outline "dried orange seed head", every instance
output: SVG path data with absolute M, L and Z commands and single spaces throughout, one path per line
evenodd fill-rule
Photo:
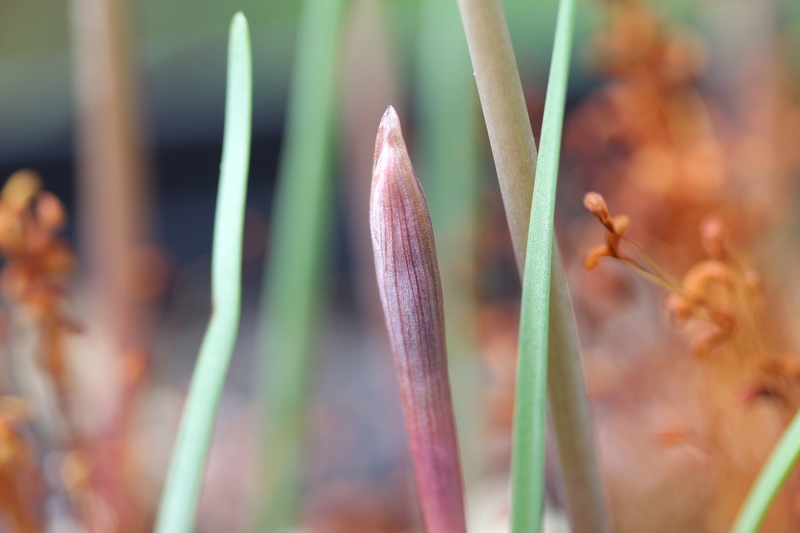
M 0 196 L 3 202 L 16 211 L 21 211 L 27 207 L 42 187 L 41 180 L 37 174 L 33 171 L 28 169 L 24 169 L 16 172 L 9 177 L 2 189 Z
M 584 197 L 583 203 L 588 210 L 604 223 L 608 221 L 610 217 L 606 203 L 603 197 L 599 193 L 593 192 L 589 192 Z

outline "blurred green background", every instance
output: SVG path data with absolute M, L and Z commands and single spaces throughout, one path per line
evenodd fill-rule
M 258 0 L 219 2 L 211 0 L 183 1 L 140 0 L 127 2 L 139 75 L 139 86 L 146 110 L 145 123 L 150 143 L 162 150 L 219 142 L 223 110 L 225 38 L 228 20 L 235 10 L 244 10 L 252 25 L 255 71 L 255 141 L 278 140 L 285 101 L 297 20 L 301 3 L 295 0 Z M 42 166 L 58 170 L 58 176 L 46 176 L 48 182 L 61 178 L 68 169 L 72 143 L 73 110 L 68 3 L 39 0 L 5 0 L 0 3 L 0 169 L 5 174 L 19 166 Z M 526 81 L 542 81 L 550 53 L 556 2 L 540 0 L 506 0 L 506 10 L 520 68 Z M 389 4 L 395 52 L 406 70 L 414 58 L 419 4 L 418 0 L 390 0 Z M 702 25 L 702 12 L 722 1 L 674 0 L 657 4 L 682 20 Z M 800 1 L 782 0 L 780 20 L 792 36 L 795 65 L 800 47 Z M 588 28 L 594 23 L 600 2 L 592 0 L 582 2 L 577 45 L 578 56 L 586 56 Z M 580 76 L 572 88 L 580 86 Z M 217 176 L 212 168 L 209 177 Z

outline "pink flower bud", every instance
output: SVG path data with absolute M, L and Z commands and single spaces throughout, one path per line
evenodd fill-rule
M 370 218 L 376 273 L 399 382 L 423 520 L 427 533 L 465 533 L 463 487 L 447 366 L 441 285 L 430 218 L 425 197 L 410 162 L 395 109 L 390 106 L 382 118 L 377 135 L 370 206 Z

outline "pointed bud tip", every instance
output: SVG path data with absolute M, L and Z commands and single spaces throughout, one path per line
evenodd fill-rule
M 399 118 L 395 108 L 391 105 L 389 105 L 383 115 L 381 121 L 381 126 L 388 124 L 390 121 L 399 128 Z
M 448 375 L 441 286 L 432 227 L 424 193 L 415 173 L 402 133 L 398 113 L 389 105 L 382 118 L 377 133 L 370 204 L 370 222 L 377 282 L 395 362 L 417 482 L 425 531 L 443 533 L 465 533 L 463 486 Z
M 390 105 L 386 110 L 381 119 L 377 132 L 373 164 L 373 183 L 384 173 L 376 172 L 379 160 L 386 149 L 398 150 L 402 153 L 406 153 L 405 141 L 404 143 L 399 117 L 394 107 Z
M 402 138 L 403 134 L 400 128 L 400 117 L 397 116 L 397 111 L 395 111 L 394 106 L 389 106 L 384 113 L 378 126 L 378 134 L 375 140 L 375 161 L 377 161 L 380 154 L 387 142 L 390 138 L 398 136 Z
M 394 107 L 389 104 L 381 119 L 378 130 L 376 148 L 376 160 L 377 158 L 377 153 L 379 148 L 386 144 L 389 139 L 394 137 L 398 137 L 402 138 L 402 132 L 399 117 Z

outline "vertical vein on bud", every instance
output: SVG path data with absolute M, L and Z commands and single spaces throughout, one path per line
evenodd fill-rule
M 447 367 L 442 294 L 432 227 L 425 197 L 410 161 L 395 110 L 390 105 L 381 120 L 376 141 L 370 207 L 370 221 L 377 278 L 400 387 L 423 521 L 427 533 L 466 533 L 462 479 Z

